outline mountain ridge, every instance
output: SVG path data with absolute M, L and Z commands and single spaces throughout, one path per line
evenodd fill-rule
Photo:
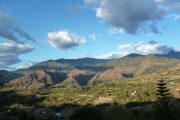
M 178 59 L 166 57 L 158 55 L 141 55 L 133 53 L 121 58 L 117 59 L 110 60 L 90 58 L 70 59 L 66 59 L 50 60 L 42 62 L 30 67 L 23 70 L 18 70 L 12 73 L 22 74 L 21 76 L 6 80 L 6 86 L 16 86 L 15 88 L 19 89 L 23 88 L 36 89 L 47 87 L 63 87 L 68 86 L 75 87 L 88 86 L 92 86 L 101 83 L 114 81 L 124 80 L 138 76 L 154 73 L 161 71 L 170 69 L 180 65 L 180 60 Z

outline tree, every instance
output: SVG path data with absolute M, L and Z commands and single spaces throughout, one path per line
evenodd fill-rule
M 157 84 L 157 88 L 156 92 L 157 100 L 153 106 L 153 120 L 174 120 L 173 115 L 174 114 L 173 111 L 173 105 L 170 100 L 171 96 L 170 98 L 171 95 L 168 88 L 167 89 L 167 85 L 164 79 L 160 79 L 162 80 L 159 80 Z

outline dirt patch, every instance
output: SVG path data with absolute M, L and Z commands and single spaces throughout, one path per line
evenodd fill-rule
M 180 86 L 179 86 L 175 88 L 174 91 L 174 95 L 176 98 L 180 98 Z
M 94 104 L 98 105 L 97 104 L 111 103 L 113 102 L 113 99 L 108 97 L 101 97 L 97 98 L 94 102 Z

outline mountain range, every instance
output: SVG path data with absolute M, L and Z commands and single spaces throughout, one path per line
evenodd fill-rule
M 127 80 L 130 78 L 132 78 L 153 73 L 156 73 L 169 70 L 170 69 L 175 68 L 180 65 L 180 52 L 175 51 L 171 51 L 167 54 L 163 55 L 150 55 L 130 54 L 124 57 L 117 59 L 100 59 L 90 58 L 70 59 L 66 59 L 50 60 L 38 63 L 28 68 L 21 69 L 14 71 L 10 71 L 0 70 L 0 82 L 5 88 L 20 89 L 35 89 L 51 87 L 64 87 L 66 86 L 71 87 L 92 86 L 97 84 L 106 82 L 115 81 Z

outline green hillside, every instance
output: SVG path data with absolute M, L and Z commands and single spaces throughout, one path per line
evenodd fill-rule
M 56 113 L 61 113 L 63 117 L 67 119 L 73 112 L 75 110 L 80 107 L 85 106 L 91 106 L 102 111 L 105 120 L 116 120 L 121 119 L 125 120 L 140 119 L 144 119 L 149 117 L 150 112 L 152 108 L 151 106 L 154 101 L 156 101 L 156 86 L 157 80 L 162 79 L 160 78 L 165 78 L 169 88 L 174 100 L 176 105 L 176 109 L 180 109 L 180 96 L 179 92 L 180 88 L 180 66 L 175 67 L 177 68 L 170 69 L 166 71 L 161 71 L 161 72 L 144 75 L 139 76 L 122 81 L 118 81 L 114 80 L 114 81 L 108 83 L 104 83 L 91 87 L 74 88 L 74 87 L 55 88 L 30 90 L 9 90 L 6 88 L 0 89 L 0 108 L 1 106 L 0 113 L 4 112 L 0 116 L 4 117 L 3 115 L 10 118 L 15 114 L 18 118 L 22 113 L 26 115 L 31 115 L 37 119 L 51 119 L 49 118 L 55 119 Z M 11 112 L 6 112 L 7 110 L 11 110 Z M 133 115 L 136 113 L 138 115 Z

